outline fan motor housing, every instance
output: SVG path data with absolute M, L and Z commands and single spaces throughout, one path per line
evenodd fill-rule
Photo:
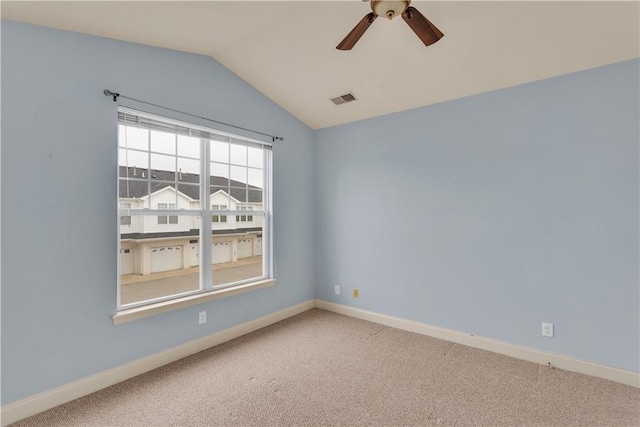
M 394 18 L 395 16 L 399 16 L 406 10 L 410 3 L 410 0 L 400 1 L 376 0 L 371 0 L 371 7 L 373 11 L 377 16 L 386 17 L 390 19 Z

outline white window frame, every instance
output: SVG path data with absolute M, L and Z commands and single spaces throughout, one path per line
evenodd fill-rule
M 272 156 L 271 143 L 225 132 L 125 107 L 118 107 L 118 125 L 137 126 L 147 129 L 168 131 L 175 128 L 178 134 L 200 137 L 200 161 L 201 165 L 200 178 L 200 209 L 153 209 L 149 208 L 133 209 L 118 209 L 118 219 L 122 216 L 191 216 L 199 219 L 200 233 L 198 238 L 200 247 L 200 289 L 128 304 L 121 304 L 120 263 L 120 256 L 117 257 L 117 311 L 113 318 L 114 323 L 120 323 L 154 314 L 244 292 L 275 284 L 273 260 L 272 225 Z M 206 267 L 212 265 L 212 219 L 214 215 L 237 215 L 242 213 L 238 210 L 212 210 L 209 179 L 210 173 L 210 141 L 221 141 L 262 148 L 263 152 L 263 168 L 262 211 L 253 210 L 252 215 L 263 217 L 262 226 L 262 276 L 214 286 L 212 279 L 212 269 Z M 117 247 L 119 255 L 121 243 L 120 220 L 118 220 Z M 147 307 L 151 310 L 147 315 L 139 309 Z M 119 186 L 121 176 L 117 171 L 117 181 Z M 117 168 L 118 172 L 120 166 L 118 161 Z M 167 308 L 172 304 L 174 308 Z

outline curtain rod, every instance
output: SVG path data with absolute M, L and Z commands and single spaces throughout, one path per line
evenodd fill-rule
M 273 143 L 277 140 L 284 141 L 284 138 L 281 136 L 275 136 L 261 132 L 250 129 L 245 128 L 227 123 L 196 115 L 186 112 L 167 107 L 133 98 L 118 94 L 107 89 L 106 88 L 103 92 L 104 95 L 113 97 L 113 101 L 117 102 L 118 97 L 130 100 L 149 105 L 171 111 L 186 115 L 211 122 L 219 124 L 265 136 L 271 138 Z

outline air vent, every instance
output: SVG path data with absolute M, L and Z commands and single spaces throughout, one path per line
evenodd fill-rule
M 330 100 L 336 105 L 338 105 L 350 102 L 357 100 L 357 98 L 351 93 L 346 93 L 348 94 L 341 95 Z

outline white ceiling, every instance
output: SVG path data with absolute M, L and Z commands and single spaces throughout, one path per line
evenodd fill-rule
M 337 1 L 163 1 L 2 2 L 2 18 L 212 56 L 265 95 L 312 128 L 317 129 L 440 102 L 639 57 L 640 53 L 640 3 L 636 1 L 618 2 L 600 1 L 578 2 L 537 1 L 533 2 L 441 1 L 415 1 L 411 3 L 446 35 L 431 47 L 425 47 L 401 18 L 376 20 L 352 51 L 339 51 L 334 48 L 370 9 L 369 4 L 356 0 Z M 359 101 L 336 106 L 328 99 L 352 91 Z

